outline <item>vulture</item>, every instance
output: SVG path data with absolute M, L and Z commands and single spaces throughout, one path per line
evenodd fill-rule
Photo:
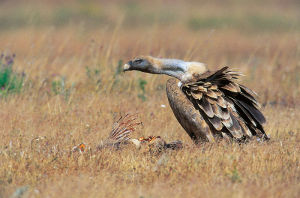
M 135 70 L 147 73 L 156 74 L 164 74 L 173 77 L 168 80 L 166 86 L 166 91 L 170 106 L 177 120 L 196 144 L 207 142 L 213 142 L 225 139 L 230 141 L 245 142 L 254 138 L 261 141 L 269 139 L 264 130 L 262 125 L 267 121 L 259 109 L 260 105 L 256 99 L 257 94 L 250 89 L 236 82 L 236 81 L 242 74 L 238 72 L 232 71 L 227 66 L 215 71 L 208 70 L 205 64 L 198 62 L 187 62 L 182 60 L 174 59 L 157 58 L 150 56 L 141 56 L 129 61 L 124 65 L 123 72 Z

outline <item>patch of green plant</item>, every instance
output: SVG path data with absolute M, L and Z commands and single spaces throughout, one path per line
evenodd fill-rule
M 123 70 L 123 60 L 119 60 L 118 63 L 118 64 L 114 73 L 113 79 L 113 83 L 112 88 L 116 87 L 118 85 L 120 81 L 119 77 Z
M 240 183 L 242 181 L 239 173 L 237 169 L 235 167 L 231 172 L 230 178 L 233 183 L 237 182 Z
M 86 74 L 88 78 L 88 82 L 91 84 L 96 85 L 94 86 L 99 87 L 101 84 L 102 83 L 100 70 L 97 68 L 92 69 L 87 66 L 86 67 Z
M 66 81 L 65 77 L 62 77 L 58 80 L 52 81 L 51 88 L 52 92 L 56 95 L 62 95 L 66 101 L 69 100 L 70 96 L 75 84 L 73 82 L 72 85 L 70 87 L 66 86 Z
M 138 96 L 142 101 L 146 101 L 147 97 L 146 99 L 146 93 L 145 86 L 147 83 L 147 81 L 141 78 L 139 78 L 138 82 L 138 86 L 140 90 L 140 94 L 139 92 Z
M 118 65 L 116 69 L 114 77 L 115 76 L 116 77 L 122 73 L 123 69 L 123 60 L 119 60 Z
M 242 180 L 240 174 L 237 169 L 235 164 L 233 168 L 234 169 L 232 169 L 226 174 L 229 179 L 230 179 L 232 183 L 238 183 L 242 182 Z
M 86 69 L 86 73 L 88 77 L 89 78 L 93 78 L 94 80 L 95 77 L 98 78 L 100 74 L 100 70 L 98 69 L 90 69 L 87 65 Z
M 12 93 L 19 93 L 21 90 L 23 86 L 24 76 L 24 74 L 19 74 L 14 71 L 13 72 L 13 67 L 15 55 L 9 56 L 11 55 L 5 56 L 2 54 L 0 57 L 0 96 L 5 96 Z

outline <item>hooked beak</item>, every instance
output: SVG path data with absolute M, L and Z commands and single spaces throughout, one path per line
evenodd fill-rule
M 123 72 L 131 70 L 131 61 L 130 61 L 124 65 L 123 68 Z
M 130 67 L 130 66 L 127 62 L 123 67 L 123 72 L 128 71 Z

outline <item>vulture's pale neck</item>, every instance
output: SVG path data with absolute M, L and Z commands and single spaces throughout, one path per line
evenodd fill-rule
M 153 73 L 164 74 L 174 77 L 178 79 L 183 82 L 189 81 L 192 80 L 195 75 L 200 75 L 206 72 L 207 70 L 205 64 L 198 62 L 186 62 L 182 60 L 175 59 L 171 59 L 157 58 L 151 57 L 150 61 L 153 65 Z

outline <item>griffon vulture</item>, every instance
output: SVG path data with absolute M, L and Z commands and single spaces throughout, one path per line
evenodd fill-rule
M 186 62 L 182 60 L 172 59 L 155 58 L 151 56 L 141 56 L 129 61 L 124 67 L 124 71 L 136 70 L 148 73 L 157 74 L 165 74 L 176 78 L 172 78 L 167 81 L 166 88 L 167 96 L 171 107 L 175 116 L 181 125 L 196 144 L 203 142 L 212 142 L 224 138 L 241 142 L 248 140 L 256 136 L 262 140 L 269 139 L 264 130 L 262 124 L 265 123 L 265 118 L 259 110 L 260 106 L 256 99 L 256 93 L 244 86 L 237 83 L 236 80 L 241 74 L 237 72 L 231 71 L 228 67 L 224 67 L 216 71 L 209 71 L 204 63 L 196 62 Z

